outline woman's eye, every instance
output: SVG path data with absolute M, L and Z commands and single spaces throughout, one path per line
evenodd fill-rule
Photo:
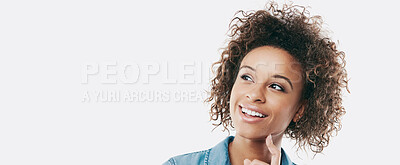
M 275 89 L 283 92 L 284 90 L 285 89 L 277 84 L 272 84 L 271 87 Z
M 250 76 L 246 75 L 242 75 L 241 77 L 243 80 L 252 81 L 253 81 Z

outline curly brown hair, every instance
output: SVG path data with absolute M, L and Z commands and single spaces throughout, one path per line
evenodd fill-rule
M 217 122 L 213 124 L 217 127 L 221 125 L 229 132 L 229 126 L 233 127 L 229 109 L 229 100 L 232 88 L 236 79 L 241 61 L 247 53 L 258 47 L 265 46 L 271 46 L 283 49 L 290 53 L 302 65 L 303 77 L 306 81 L 302 93 L 302 101 L 306 101 L 306 107 L 303 116 L 296 122 L 291 122 L 285 131 L 285 135 L 296 140 L 298 147 L 305 148 L 307 146 L 315 153 L 321 153 L 328 144 L 331 136 L 341 129 L 341 117 L 345 114 L 345 110 L 342 104 L 342 88 L 346 88 L 349 93 L 347 74 L 345 67 L 344 52 L 337 50 L 336 45 L 331 39 L 325 36 L 322 31 L 322 20 L 320 16 L 310 16 L 309 12 L 306 7 L 289 4 L 284 4 L 280 10 L 276 2 L 271 2 L 266 5 L 265 10 L 251 11 L 245 12 L 241 10 L 236 13 L 229 26 L 229 42 L 226 48 L 222 52 L 220 60 L 214 63 L 213 66 L 218 66 L 215 77 L 211 80 L 211 88 L 210 97 L 205 100 L 207 102 L 212 102 L 210 113 L 211 121 Z

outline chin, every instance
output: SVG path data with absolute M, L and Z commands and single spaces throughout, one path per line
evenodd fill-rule
M 237 135 L 250 139 L 264 139 L 269 135 L 266 131 L 266 129 L 262 129 L 252 128 L 248 126 L 243 126 L 243 125 L 236 128 L 235 126 L 236 131 L 236 135 Z

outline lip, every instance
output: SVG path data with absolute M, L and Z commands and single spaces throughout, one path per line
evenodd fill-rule
M 240 116 L 240 117 L 244 122 L 252 124 L 264 121 L 268 116 L 268 115 L 264 113 L 257 107 L 252 105 L 244 104 L 239 104 L 238 108 L 238 112 Z M 250 110 L 260 113 L 266 116 L 266 117 L 263 118 L 257 117 L 248 116 L 242 113 L 242 107 L 243 107 Z

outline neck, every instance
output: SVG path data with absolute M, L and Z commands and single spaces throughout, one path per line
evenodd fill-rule
M 266 140 L 265 138 L 261 139 L 251 139 L 238 135 L 236 135 L 234 139 L 229 145 L 228 149 L 229 153 L 230 161 L 232 165 L 242 165 L 245 159 L 253 160 L 256 159 L 270 164 L 271 160 L 271 154 L 267 146 L 266 145 Z M 283 135 L 274 135 L 272 139 L 273 139 L 274 146 L 275 145 L 279 148 L 281 148 L 281 143 Z

